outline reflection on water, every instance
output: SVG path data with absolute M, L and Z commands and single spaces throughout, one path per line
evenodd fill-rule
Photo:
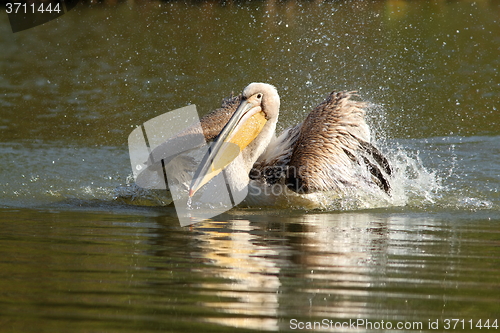
M 453 311 L 463 301 L 479 301 L 476 296 L 468 295 L 469 288 L 478 289 L 485 297 L 477 306 L 487 309 L 496 301 L 484 289 L 494 288 L 499 283 L 487 277 L 483 287 L 467 285 L 474 269 L 468 265 L 474 261 L 462 255 L 467 246 L 453 226 L 427 218 L 406 218 L 398 215 L 382 217 L 378 214 L 362 213 L 345 214 L 313 214 L 287 218 L 285 223 L 276 223 L 274 218 L 259 217 L 259 221 L 231 220 L 226 223 L 210 222 L 196 228 L 200 242 L 197 254 L 209 260 L 203 275 L 223 278 L 224 283 L 203 284 L 203 289 L 208 289 L 217 297 L 233 299 L 229 302 L 207 302 L 202 305 L 217 309 L 227 316 L 207 318 L 203 320 L 235 327 L 249 327 L 269 330 L 290 329 L 290 322 L 285 318 L 327 318 L 336 320 L 361 318 L 399 320 L 409 308 L 415 308 L 414 319 L 441 318 L 456 315 Z M 437 288 L 444 288 L 440 294 L 429 293 Z M 482 262 L 491 256 L 476 258 Z
M 291 319 L 306 321 L 327 319 L 335 321 L 361 318 L 376 321 L 412 320 L 427 323 L 429 319 L 462 318 L 480 319 L 495 318 L 498 314 L 499 264 L 498 218 L 489 212 L 465 214 L 456 212 L 447 215 L 419 212 L 375 211 L 332 214 L 306 214 L 256 210 L 240 210 L 221 216 L 223 221 L 206 222 L 190 228 L 180 228 L 176 219 L 156 210 L 132 209 L 114 206 L 114 213 L 98 212 L 99 207 L 89 207 L 76 211 L 17 211 L 3 209 L 0 217 L 3 256 L 0 260 L 0 284 L 6 292 L 0 298 L 4 327 L 13 331 L 34 332 L 41 327 L 58 332 L 70 328 L 77 333 L 90 330 L 121 331 L 157 330 L 178 332 L 198 330 L 231 331 L 235 329 L 289 330 Z
M 203 289 L 213 290 L 217 297 L 226 298 L 231 298 L 233 302 L 207 302 L 202 305 L 214 308 L 228 315 L 228 317 L 206 318 L 207 322 L 213 322 L 241 328 L 272 329 L 277 328 L 278 305 L 278 291 L 281 285 L 279 278 L 280 269 L 282 262 L 276 262 L 279 258 L 279 248 L 258 244 L 258 239 L 251 233 L 258 230 L 258 226 L 252 226 L 249 220 L 232 220 L 227 223 L 206 223 L 205 225 L 212 228 L 204 231 L 202 227 L 196 229 L 203 231 L 198 238 L 201 242 L 199 255 L 209 260 L 210 264 L 214 266 L 215 270 L 208 269 L 201 273 L 208 277 L 214 274 L 228 282 L 227 284 L 203 284 Z M 240 320 L 235 315 L 243 315 Z
M 204 230 L 203 226 L 196 229 L 203 232 L 201 252 L 204 257 L 210 259 L 216 275 L 229 282 L 215 295 L 233 297 L 236 302 L 223 305 L 221 311 L 228 314 L 235 313 L 247 315 L 241 320 L 231 317 L 223 318 L 210 318 L 209 321 L 237 327 L 251 327 L 270 330 L 289 328 L 288 323 L 278 319 L 282 316 L 301 317 L 305 315 L 328 318 L 353 318 L 363 313 L 366 303 L 352 300 L 352 298 L 368 297 L 367 289 L 373 282 L 372 274 L 386 263 L 386 250 L 388 239 L 386 221 L 373 222 L 373 216 L 358 214 L 341 214 L 337 216 L 318 214 L 292 218 L 285 225 L 263 220 L 259 223 L 252 223 L 247 220 L 233 220 L 223 224 L 215 224 L 216 228 Z M 332 294 L 336 294 L 334 303 L 328 300 Z M 215 303 L 206 305 L 220 308 L 221 304 Z M 211 288 L 218 289 L 222 288 L 220 284 Z M 289 286 L 291 279 L 296 280 Z M 252 316 L 258 316 L 257 318 L 247 319 Z M 264 235 L 261 228 L 266 228 Z M 213 226 L 214 222 L 206 225 Z

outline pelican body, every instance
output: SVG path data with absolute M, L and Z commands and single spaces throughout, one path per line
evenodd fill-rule
M 391 189 L 390 182 L 391 168 L 388 161 L 371 142 L 369 128 L 365 121 L 365 103 L 353 100 L 353 92 L 332 92 L 324 101 L 314 108 L 302 123 L 285 130 L 277 137 L 275 133 L 281 100 L 275 87 L 265 83 L 250 83 L 240 95 L 224 100 L 221 107 L 201 119 L 201 127 L 206 140 L 213 142 L 196 171 L 188 190 L 190 198 L 214 177 L 224 170 L 226 181 L 231 188 L 240 190 L 246 187 L 249 191 L 244 203 L 250 206 L 265 205 L 296 206 L 310 208 L 326 205 L 328 200 L 343 195 L 353 190 L 362 190 L 389 195 Z

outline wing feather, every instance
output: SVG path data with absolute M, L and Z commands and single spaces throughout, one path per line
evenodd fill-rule
M 369 128 L 365 121 L 365 113 L 366 103 L 350 99 L 355 95 L 354 92 L 341 91 L 331 93 L 325 100 L 312 110 L 303 123 L 287 130 L 274 141 L 260 160 L 255 164 L 252 179 L 263 178 L 267 183 L 272 184 L 283 180 L 291 190 L 300 193 L 311 193 L 320 191 L 343 190 L 352 186 L 359 186 L 361 181 L 374 183 L 389 194 L 390 189 L 389 176 L 391 172 L 389 162 L 377 148 L 370 143 L 370 133 Z

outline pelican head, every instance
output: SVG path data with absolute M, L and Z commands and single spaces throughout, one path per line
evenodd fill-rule
M 252 83 L 243 90 L 241 103 L 233 115 L 213 142 L 194 175 L 189 192 L 191 198 L 200 188 L 223 170 L 242 152 L 244 165 L 240 167 L 240 173 L 242 177 L 247 177 L 250 170 L 257 159 L 264 151 L 273 136 L 278 118 L 280 102 L 279 96 L 275 87 L 265 83 Z

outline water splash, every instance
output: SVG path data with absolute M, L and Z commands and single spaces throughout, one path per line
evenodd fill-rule
M 316 193 L 314 199 L 321 203 L 314 208 L 325 211 L 348 210 L 400 207 L 426 211 L 443 209 L 460 210 L 494 210 L 500 208 L 500 166 L 491 160 L 491 153 L 500 152 L 500 137 L 469 137 L 400 138 L 394 139 L 390 137 L 390 128 L 396 126 L 393 119 L 388 119 L 384 105 L 371 104 L 367 114 L 367 121 L 371 128 L 373 142 L 389 160 L 393 170 L 391 178 L 391 194 L 387 195 L 375 186 L 362 186 L 356 189 L 350 189 L 340 194 Z M 147 193 L 129 193 L 138 190 L 129 185 L 125 190 L 136 204 L 144 200 L 157 205 L 164 205 L 166 201 L 158 199 L 157 194 Z M 292 198 L 270 206 L 277 209 L 295 208 L 314 209 L 310 206 L 297 204 Z M 189 210 L 197 210 L 193 203 L 187 203 Z
M 391 192 L 389 196 L 375 185 L 363 184 L 357 188 L 347 189 L 342 193 L 314 193 L 304 198 L 288 189 L 285 199 L 270 198 L 264 202 L 257 202 L 258 206 L 271 205 L 278 209 L 292 208 L 305 209 L 318 209 L 326 211 L 341 210 L 371 209 L 385 207 L 414 206 L 420 207 L 435 204 L 441 187 L 439 179 L 436 173 L 428 170 L 417 153 L 412 153 L 396 143 L 392 143 L 390 148 L 382 147 L 393 169 L 393 174 L 391 178 Z M 172 197 L 169 191 L 163 190 L 152 190 L 144 189 L 134 184 L 131 177 L 128 184 L 115 188 L 114 199 L 128 204 L 144 206 L 166 206 L 172 202 Z M 192 211 L 198 209 L 189 197 L 185 201 L 187 210 Z M 251 200 L 246 200 L 245 206 L 254 206 Z
M 393 189 L 391 201 L 394 206 L 406 206 L 421 207 L 435 204 L 438 195 L 442 187 L 441 182 L 435 171 L 432 171 L 425 167 L 419 155 L 419 151 L 412 153 L 401 147 L 397 147 L 388 151 L 387 155 L 393 167 L 394 171 L 392 182 Z
M 439 197 L 442 187 L 440 179 L 435 172 L 426 168 L 418 155 L 415 155 L 398 145 L 394 145 L 393 147 L 384 149 L 385 155 L 392 167 L 393 172 L 390 178 L 391 189 L 389 195 L 373 184 L 363 183 L 358 187 L 345 190 L 343 193 L 327 194 L 323 194 L 323 203 L 321 209 L 326 211 L 333 210 L 340 210 L 344 211 L 353 210 L 398 207 L 417 207 L 421 208 L 434 205 Z

